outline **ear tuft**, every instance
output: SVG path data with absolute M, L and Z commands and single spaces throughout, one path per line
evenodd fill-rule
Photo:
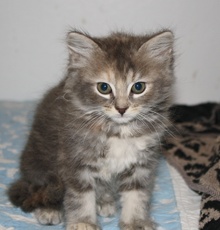
M 67 36 L 67 43 L 70 55 L 70 62 L 71 66 L 80 67 L 80 66 L 84 66 L 87 60 L 88 61 L 90 59 L 93 53 L 98 46 L 90 37 L 81 33 L 77 32 L 69 32 Z
M 141 46 L 138 52 L 139 52 L 147 54 L 147 56 L 156 60 L 159 62 L 163 62 L 171 58 L 173 53 L 173 48 L 174 38 L 173 33 L 170 31 L 166 31 L 156 35 L 146 42 Z

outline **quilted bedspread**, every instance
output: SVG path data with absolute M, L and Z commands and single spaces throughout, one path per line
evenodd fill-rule
M 63 223 L 57 226 L 40 226 L 34 218 L 32 214 L 23 212 L 18 208 L 13 207 L 7 198 L 6 193 L 8 186 L 14 179 L 18 177 L 19 157 L 29 131 L 34 110 L 36 103 L 34 102 L 9 102 L 1 101 L 0 104 L 0 230 L 22 230 L 26 229 L 35 230 L 41 229 L 48 230 L 64 229 Z M 153 192 L 151 213 L 152 217 L 158 225 L 158 230 L 181 230 L 179 212 L 177 208 L 175 195 L 171 178 L 166 161 L 162 157 L 160 163 L 158 170 L 154 192 Z M 119 214 L 111 218 L 104 218 L 98 217 L 103 230 L 115 230 L 119 229 L 117 225 L 119 216 Z

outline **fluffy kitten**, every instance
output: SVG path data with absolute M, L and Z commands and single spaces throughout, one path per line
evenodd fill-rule
M 152 35 L 138 36 L 122 33 L 114 33 L 107 37 L 97 38 L 75 31 L 69 33 L 67 37 L 69 52 L 69 62 L 66 76 L 59 84 L 48 92 L 37 108 L 29 138 L 21 156 L 20 167 L 20 179 L 11 186 L 8 192 L 10 199 L 14 205 L 21 207 L 26 212 L 34 212 L 36 217 L 41 224 L 58 224 L 63 217 L 67 230 L 90 230 L 99 229 L 96 215 L 97 211 L 101 216 L 112 216 L 116 212 L 115 201 L 119 194 L 121 207 L 120 230 L 152 230 L 156 228 L 149 216 L 149 204 L 159 153 L 160 141 L 168 123 L 168 109 L 170 105 L 171 89 L 174 78 L 173 73 L 173 35 L 171 31 L 166 30 Z

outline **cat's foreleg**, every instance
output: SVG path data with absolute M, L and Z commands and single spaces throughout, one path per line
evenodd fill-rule
M 114 190 L 111 185 L 107 182 L 106 182 L 101 179 L 97 179 L 96 184 L 97 205 L 97 211 L 100 216 L 108 217 L 114 215 L 116 211 L 116 207 L 114 195 Z
M 149 215 L 149 203 L 151 195 L 152 187 L 152 182 L 153 178 L 150 177 L 154 176 L 149 172 L 149 170 L 144 167 L 140 166 L 135 166 L 129 173 L 125 172 L 121 174 L 120 181 L 120 186 L 119 188 L 121 196 L 121 202 L 122 208 L 120 222 L 120 230 L 134 230 L 138 229 L 145 230 L 155 230 L 156 228 L 155 224 L 151 219 Z
M 98 230 L 99 228 L 97 224 L 96 209 L 96 194 L 94 188 L 94 187 L 91 182 L 92 181 L 79 180 L 77 181 L 72 181 L 74 182 L 67 186 L 66 192 L 64 198 L 65 222 L 66 226 L 66 230 Z

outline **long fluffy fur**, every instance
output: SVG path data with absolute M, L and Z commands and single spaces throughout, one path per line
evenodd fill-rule
M 171 101 L 171 89 L 174 81 L 173 70 L 173 39 L 171 31 L 164 31 L 152 35 L 138 36 L 121 33 L 116 33 L 104 38 L 94 38 L 82 33 L 70 32 L 67 39 L 70 54 L 67 74 L 59 84 L 46 93 L 43 99 L 38 105 L 28 140 L 21 156 L 20 168 L 21 178 L 9 187 L 8 194 L 11 202 L 25 211 L 30 212 L 39 209 L 45 210 L 49 209 L 64 211 L 67 229 L 71 229 L 74 224 L 87 224 L 93 229 L 97 226 L 95 202 L 95 197 L 102 213 L 113 214 L 114 207 L 114 192 L 111 188 L 116 187 L 118 192 L 121 196 L 122 208 L 122 214 L 120 223 L 121 229 L 136 229 L 140 227 L 148 226 L 154 230 L 154 226 L 147 213 L 159 152 L 160 142 L 169 122 L 168 111 Z M 138 81 L 145 81 L 148 88 L 142 96 L 127 95 L 127 86 Z M 99 81 L 104 82 L 108 81 L 113 88 L 112 93 L 107 96 L 100 93 L 94 88 Z M 119 108 L 126 109 L 126 113 L 122 115 Z M 142 207 L 137 209 L 134 201 Z M 115 186 L 110 184 L 116 181 Z

